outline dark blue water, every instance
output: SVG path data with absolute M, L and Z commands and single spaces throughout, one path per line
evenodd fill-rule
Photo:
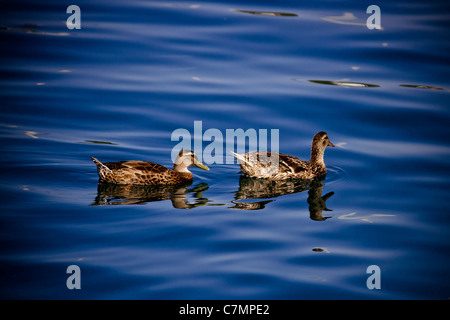
M 296 1 L 225 2 L 192 1 L 108 1 L 89 2 L 21 1 L 0 5 L 1 75 L 0 112 L 1 166 L 0 298 L 6 299 L 448 299 L 450 295 L 449 267 L 450 213 L 448 208 L 450 140 L 449 111 L 450 76 L 449 9 L 446 1 L 380 1 L 382 30 L 369 30 L 366 25 L 368 2 Z M 97 171 L 89 156 L 93 155 L 104 161 L 149 160 L 171 167 L 172 132 L 179 127 L 194 132 L 194 121 L 202 121 L 203 132 L 214 127 L 225 135 L 226 129 L 280 129 L 280 152 L 308 158 L 313 134 L 324 129 L 337 147 L 327 149 L 324 159 L 329 169 L 326 179 L 313 185 L 255 183 L 241 178 L 238 164 L 211 164 L 208 172 L 193 168 L 194 184 L 182 188 L 126 190 L 97 188 Z M 66 29 L 66 7 L 73 3 L 81 7 L 81 30 Z M 81 272 L 81 290 L 69 290 L 66 285 L 68 265 L 79 265 Z M 370 264 L 380 267 L 381 289 L 369 290 L 366 284 Z

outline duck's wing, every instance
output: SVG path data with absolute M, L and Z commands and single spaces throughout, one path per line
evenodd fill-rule
M 239 160 L 243 173 L 253 177 L 276 179 L 275 180 L 287 178 L 288 177 L 293 177 L 303 172 L 308 170 L 308 163 L 293 156 L 271 152 L 259 152 L 258 151 L 240 155 L 236 154 L 232 154 Z
M 277 169 L 276 167 L 272 165 L 271 159 L 272 153 L 270 152 L 263 152 L 255 151 L 250 153 L 242 154 L 237 154 L 232 152 L 233 156 L 238 159 L 242 172 L 250 176 L 255 177 L 266 178 L 272 176 Z
M 309 166 L 308 162 L 302 160 L 294 156 L 287 155 L 283 154 L 279 154 L 279 173 L 293 174 L 297 174 L 308 170 Z
M 131 169 L 131 170 L 145 174 L 157 174 L 166 173 L 170 170 L 164 166 L 156 163 L 145 161 L 129 160 L 131 161 L 127 161 L 109 162 L 103 164 L 111 170 Z

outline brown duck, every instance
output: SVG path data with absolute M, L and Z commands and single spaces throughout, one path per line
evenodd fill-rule
M 326 132 L 321 131 L 316 134 L 312 140 L 311 157 L 309 161 L 305 161 L 293 156 L 277 153 L 265 152 L 257 151 L 244 154 L 240 154 L 232 153 L 238 159 L 242 172 L 249 176 L 259 178 L 266 178 L 272 180 L 299 179 L 310 179 L 324 175 L 327 171 L 324 161 L 324 153 L 327 146 L 335 147 L 330 141 Z M 278 160 L 278 165 L 272 165 L 277 162 Z
M 189 150 L 181 150 L 176 159 L 172 170 L 169 169 L 162 165 L 146 161 L 138 161 L 134 160 L 128 161 L 109 162 L 103 163 L 93 157 L 91 157 L 97 167 L 100 182 L 106 182 L 115 184 L 132 185 L 174 185 L 189 182 L 193 180 L 193 175 L 187 168 L 191 166 L 196 166 L 204 170 L 210 171 L 208 167 L 199 161 L 195 153 Z

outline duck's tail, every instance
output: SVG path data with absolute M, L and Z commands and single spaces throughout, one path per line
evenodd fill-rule
M 250 163 L 246 160 L 245 155 L 246 154 L 238 154 L 234 152 L 230 151 L 231 154 L 237 159 L 240 164 L 248 164 Z
M 111 171 L 111 169 L 110 169 L 105 165 L 97 159 L 96 158 L 91 156 L 92 161 L 96 164 L 99 176 L 102 178 L 104 177 L 106 173 L 110 173 Z

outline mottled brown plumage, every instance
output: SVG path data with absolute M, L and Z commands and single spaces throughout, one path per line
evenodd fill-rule
M 186 150 L 182 150 L 178 155 L 172 170 L 156 163 L 145 161 L 138 161 L 134 160 L 103 163 L 93 157 L 91 157 L 97 167 L 100 182 L 106 182 L 115 184 L 134 185 L 174 185 L 189 182 L 193 180 L 192 174 L 187 168 L 191 166 L 197 166 L 205 170 L 209 170 L 209 168 L 200 162 L 197 157 L 192 151 Z
M 319 132 L 313 138 L 311 150 L 311 157 L 309 161 L 305 161 L 293 156 L 272 152 L 263 152 L 257 151 L 239 155 L 240 154 L 232 153 L 238 160 L 240 164 L 242 172 L 248 176 L 260 178 L 267 178 L 273 180 L 298 179 L 311 179 L 326 174 L 327 170 L 323 160 L 325 148 L 329 146 L 335 147 L 329 140 L 326 132 Z

